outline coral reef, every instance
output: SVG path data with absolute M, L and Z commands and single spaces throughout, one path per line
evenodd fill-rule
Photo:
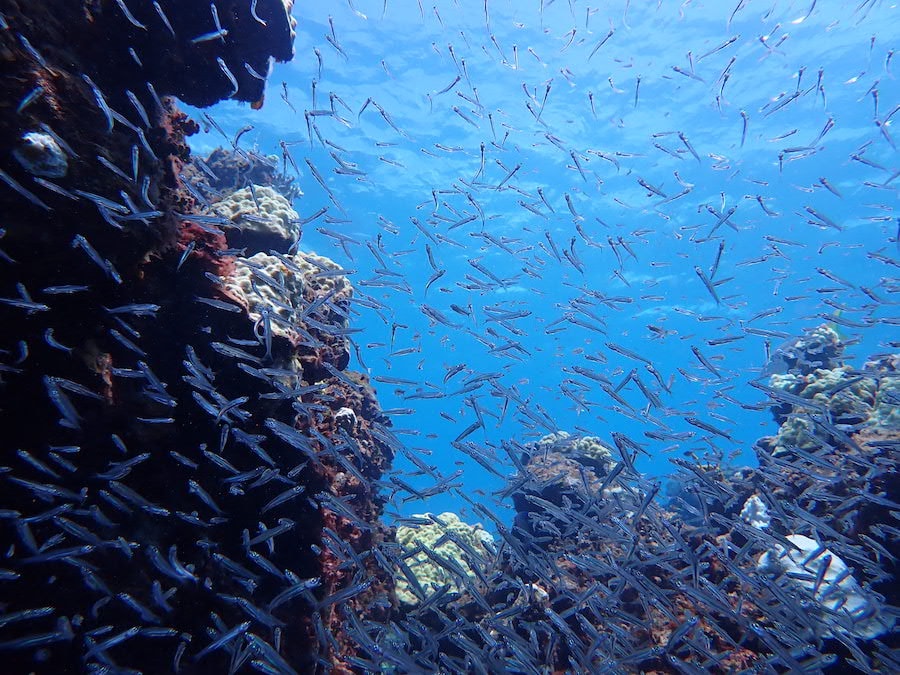
M 760 387 L 769 392 L 774 403 L 770 409 L 780 428 L 775 436 L 764 440 L 763 444 L 775 456 L 782 456 L 791 452 L 808 453 L 842 440 L 842 429 L 859 429 L 874 426 L 887 430 L 896 429 L 900 420 L 897 410 L 897 356 L 883 355 L 866 362 L 861 370 L 842 364 L 838 356 L 843 353 L 843 346 L 832 329 L 820 326 L 812 332 L 811 342 L 816 348 L 815 354 L 828 353 L 828 369 L 810 365 L 792 372 L 771 374 L 768 388 Z M 830 419 L 828 424 L 821 418 L 826 410 Z M 805 338 L 795 342 L 799 345 L 806 344 Z M 800 361 L 809 363 L 804 356 Z
M 315 376 L 321 375 L 323 364 L 329 364 L 339 369 L 346 367 L 349 357 L 348 333 L 352 330 L 348 326 L 348 310 L 353 288 L 342 270 L 331 260 L 312 253 L 299 252 L 291 256 L 276 254 L 259 253 L 247 258 L 237 258 L 234 273 L 224 278 L 224 291 L 246 308 L 262 342 L 271 341 L 275 337 L 286 338 L 309 368 L 316 367 Z
M 595 470 L 601 475 L 607 471 L 614 462 L 610 448 L 603 443 L 599 438 L 592 436 L 573 436 L 565 431 L 559 431 L 546 435 L 537 441 L 537 447 L 541 452 L 550 453 L 556 453 L 573 459 Z
M 233 226 L 226 229 L 226 238 L 231 247 L 240 249 L 245 248 L 250 255 L 271 249 L 284 250 L 300 239 L 299 217 L 288 200 L 274 189 L 266 186 L 255 186 L 251 184 L 246 187 L 226 195 L 220 200 L 213 203 L 212 210 L 230 221 Z
M 816 427 L 804 414 L 789 414 L 779 427 L 778 431 L 772 440 L 772 456 L 779 456 L 796 449 L 804 451 L 814 450 L 819 444 L 815 435 Z
M 143 0 L 129 0 L 121 2 L 88 3 L 85 7 L 86 19 L 79 17 L 79 25 L 88 22 L 104 37 L 95 44 L 86 43 L 84 57 L 93 67 L 115 64 L 117 72 L 108 74 L 98 73 L 97 83 L 103 88 L 117 80 L 142 85 L 148 81 L 160 96 L 173 95 L 190 104 L 203 107 L 227 98 L 261 105 L 271 60 L 288 61 L 293 57 L 293 39 L 295 22 L 290 12 L 292 4 L 278 0 L 221 3 L 219 7 L 203 0 L 188 0 L 175 7 Z
M 406 567 L 397 577 L 395 589 L 398 600 L 405 605 L 414 605 L 426 601 L 437 593 L 458 593 L 470 583 L 477 581 L 483 574 L 478 567 L 483 559 L 490 555 L 493 548 L 493 538 L 480 524 L 470 525 L 464 522 L 454 513 L 445 512 L 437 516 L 430 514 L 413 515 L 411 520 L 422 520 L 419 524 L 398 526 L 395 537 L 402 549 Z
M 274 156 L 265 156 L 254 150 L 244 150 L 238 146 L 239 138 L 233 141 L 233 149 L 215 148 L 205 159 L 198 156 L 193 157 L 185 172 L 195 183 L 202 183 L 209 190 L 220 196 L 248 186 L 250 184 L 270 187 L 276 190 L 290 202 L 303 194 L 293 178 L 286 175 L 287 166 L 282 166 L 282 171 L 278 171 L 278 158 Z
M 518 514 L 510 528 L 485 504 L 470 498 L 472 509 L 498 530 L 497 556 L 482 560 L 489 584 L 466 585 L 458 594 L 445 593 L 441 603 L 401 604 L 403 626 L 416 621 L 400 649 L 361 649 L 369 657 L 408 672 L 429 666 L 470 673 L 473 657 L 487 672 L 525 671 L 536 662 L 553 672 L 738 672 L 757 670 L 842 672 L 848 653 L 863 670 L 892 670 L 897 662 L 888 650 L 897 598 L 892 565 L 900 552 L 886 511 L 897 506 L 886 495 L 898 494 L 895 447 L 900 435 L 870 419 L 840 430 L 799 396 L 787 413 L 821 432 L 815 447 L 775 458 L 770 438 L 759 442 L 759 468 L 723 469 L 717 461 L 706 463 L 674 458 L 678 490 L 666 509 L 656 500 L 661 485 L 640 475 L 631 464 L 635 445 L 620 434 L 612 435 L 619 458 L 602 478 L 564 452 L 568 437 L 555 434 L 531 444 L 504 443 L 504 449 L 518 469 L 498 495 L 511 498 Z M 844 402 L 830 395 L 817 404 L 826 411 Z M 780 389 L 771 388 L 772 402 L 780 407 L 785 401 Z M 842 353 L 843 345 L 831 341 L 832 354 Z M 869 365 L 864 376 L 880 379 Z M 828 363 L 832 371 L 844 364 Z
M 2 262 L 0 423 L 5 432 L 0 533 L 4 541 L 2 615 L 21 619 L 0 622 L 0 646 L 8 672 L 181 671 L 347 672 L 354 642 L 345 629 L 343 611 L 384 619 L 392 598 L 393 570 L 382 570 L 370 553 L 388 534 L 378 523 L 384 500 L 374 488 L 397 447 L 365 376 L 346 372 L 347 299 L 350 292 L 328 262 L 310 255 L 294 258 L 309 274 L 292 300 L 316 341 L 294 345 L 222 291 L 240 268 L 210 207 L 215 196 L 194 170 L 186 138 L 199 128 L 167 95 L 203 105 L 225 97 L 260 102 L 268 59 L 291 57 L 291 18 L 280 0 L 218 4 L 224 41 L 205 34 L 215 25 L 209 2 L 163 3 L 129 0 L 92 3 L 36 2 L 5 7 L 0 41 L 6 65 L 0 78 L 13 104 L 0 110 L 0 204 L 5 214 Z M 54 140 L 34 148 L 65 153 L 69 170 L 52 177 L 35 162 L 24 166 L 12 156 L 24 135 L 36 129 Z M 292 182 L 274 171 L 272 184 Z M 360 561 L 350 569 L 343 563 L 348 555 Z
M 872 374 L 877 383 L 874 405 L 870 415 L 870 420 L 879 426 L 888 429 L 900 429 L 900 355 L 883 355 L 865 363 L 864 371 Z
M 813 370 L 820 369 L 831 369 L 839 365 L 844 353 L 844 345 L 837 330 L 832 325 L 822 324 L 797 339 L 790 339 L 773 350 L 767 369 L 769 373 L 797 372 L 801 374 L 806 374 Z
M 809 400 L 820 407 L 827 407 L 835 417 L 836 421 L 846 423 L 856 423 L 868 418 L 875 403 L 877 384 L 875 379 L 859 374 L 847 366 L 830 369 L 818 368 L 803 375 L 797 375 L 792 373 L 771 375 L 770 386 L 783 390 L 789 393 Z
M 409 672 L 837 672 L 852 665 L 875 673 L 900 671 L 892 623 L 900 598 L 895 575 L 900 546 L 893 518 L 899 494 L 896 355 L 876 355 L 858 372 L 842 362 L 844 345 L 836 331 L 823 326 L 775 351 L 784 377 L 771 386 L 757 384 L 796 437 L 759 441 L 757 467 L 724 468 L 717 447 L 698 459 L 673 457 L 677 490 L 667 505 L 658 498 L 662 485 L 634 468 L 644 446 L 615 431 L 610 442 L 558 433 L 534 443 L 476 444 L 463 433 L 453 446 L 484 462 L 505 483 L 493 496 L 464 492 L 474 514 L 497 533 L 492 546 L 483 531 L 444 514 L 393 531 L 382 523 L 387 491 L 401 484 L 383 479 L 397 453 L 404 453 L 425 475 L 438 472 L 401 444 L 379 406 L 366 374 L 348 370 L 351 290 L 346 271 L 311 253 L 279 251 L 236 258 L 212 202 L 250 184 L 280 189 L 289 179 L 249 180 L 254 168 L 216 175 L 219 163 L 193 163 L 186 138 L 198 128 L 166 95 L 177 94 L 200 105 L 228 97 L 260 103 L 270 57 L 291 57 L 290 7 L 277 0 L 235 3 L 215 16 L 207 2 L 161 3 L 135 1 L 12 3 L 3 13 L 4 90 L 19 103 L 0 108 L 0 202 L 5 218 L 0 273 L 0 423 L 4 432 L 0 498 L 2 612 L 0 646 L 8 672 Z M 65 153 L 69 170 L 49 181 L 13 158 L 25 134 L 40 129 Z M 493 498 L 515 511 L 513 523 L 498 514 Z M 515 473 L 505 476 L 500 453 L 506 453 Z M 413 568 L 430 564 L 424 583 Z M 444 476 L 430 492 L 454 483 Z

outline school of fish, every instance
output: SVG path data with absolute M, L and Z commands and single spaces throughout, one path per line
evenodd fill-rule
M 324 10 L 280 0 L 47 0 L 1 3 L 0 158 L 0 650 L 8 673 L 899 673 L 897 560 L 900 555 L 900 342 L 895 337 L 900 237 L 893 119 L 900 110 L 892 66 L 895 10 L 876 0 L 824 7 L 818 1 L 702 8 L 689 1 L 591 7 L 572 0 L 454 2 L 432 7 L 349 0 Z M 677 40 L 680 23 L 705 26 L 681 62 L 660 61 L 653 40 Z M 806 30 L 825 30 L 821 68 L 796 59 Z M 410 44 L 391 46 L 399 26 Z M 228 99 L 252 105 L 208 109 Z

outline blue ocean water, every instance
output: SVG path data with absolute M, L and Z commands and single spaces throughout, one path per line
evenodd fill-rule
M 462 469 L 459 488 L 392 506 L 398 514 L 451 511 L 470 516 L 457 490 L 476 496 L 497 489 L 491 474 L 451 444 L 479 418 L 485 424 L 461 440 L 498 447 L 505 440 L 529 441 L 557 429 L 609 438 L 621 432 L 646 447 L 638 467 L 652 474 L 667 474 L 670 458 L 716 450 L 735 464 L 754 464 L 753 442 L 777 430 L 759 392 L 749 387 L 780 343 L 810 327 L 833 321 L 860 360 L 898 338 L 890 299 L 897 271 L 878 254 L 896 257 L 898 242 L 896 140 L 891 122 L 900 98 L 892 58 L 900 29 L 896 6 L 885 2 L 612 2 L 596 7 L 574 2 L 461 2 L 355 2 L 297 6 L 296 58 L 272 71 L 262 112 L 229 102 L 208 111 L 229 135 L 252 123 L 240 142 L 277 156 L 305 193 L 294 205 L 303 219 L 327 206 L 327 214 L 305 225 L 301 247 L 330 257 L 352 273 L 355 289 L 385 306 L 381 310 L 356 305 L 354 368 L 368 373 L 407 448 L 446 476 Z M 608 378 L 616 388 L 634 368 L 653 401 L 630 379 L 612 399 L 595 378 Z M 433 478 L 406 474 L 416 467 L 400 456 L 394 468 L 413 486 L 431 486 Z M 191 140 L 197 153 L 226 141 L 214 131 Z M 691 425 L 686 416 L 716 428 L 729 438 Z M 647 431 L 673 434 L 672 441 L 649 438 Z M 318 183 L 306 159 L 319 171 L 331 194 Z

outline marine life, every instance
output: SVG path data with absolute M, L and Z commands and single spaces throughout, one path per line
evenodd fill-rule
M 95 3 L 10 2 L 0 10 L 5 155 L 0 156 L 0 537 L 0 653 L 9 672 L 520 673 L 897 672 L 900 359 L 896 313 L 898 253 L 896 99 L 890 66 L 898 35 L 891 7 L 875 2 L 753 8 L 689 3 L 439 3 L 412 13 L 398 3 L 325 3 L 119 0 Z
M 49 178 L 59 178 L 65 176 L 68 170 L 68 163 L 65 153 L 56 140 L 50 134 L 31 131 L 23 135 L 19 144 L 13 151 L 13 155 L 25 170 L 34 176 Z

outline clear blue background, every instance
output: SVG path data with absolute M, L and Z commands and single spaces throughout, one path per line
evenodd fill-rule
M 756 405 L 763 397 L 745 384 L 766 364 L 765 338 L 753 335 L 716 347 L 705 340 L 740 333 L 754 315 L 775 307 L 783 310 L 748 325 L 796 335 L 841 308 L 841 318 L 874 324 L 868 329 L 841 328 L 842 335 L 863 340 L 851 350 L 857 364 L 898 338 L 896 306 L 871 300 L 858 286 L 865 286 L 887 302 L 896 297 L 897 264 L 871 258 L 872 252 L 897 260 L 897 151 L 875 124 L 875 88 L 880 121 L 897 105 L 900 91 L 889 55 L 897 46 L 900 21 L 896 5 L 883 2 L 604 2 L 600 8 L 577 2 L 514 1 L 417 3 L 414 2 L 299 3 L 295 60 L 274 67 L 262 112 L 229 102 L 209 111 L 229 134 L 253 123 L 240 143 L 281 157 L 283 140 L 297 165 L 304 195 L 294 205 L 303 218 L 326 206 L 334 223 L 319 219 L 305 226 L 302 245 L 351 268 L 356 287 L 390 308 L 381 312 L 356 306 L 359 353 L 351 367 L 376 375 L 407 379 L 447 395 L 436 399 L 407 399 L 418 387 L 375 384 L 382 407 L 414 410 L 393 419 L 409 450 L 446 475 L 463 468 L 461 490 L 488 503 L 497 481 L 449 443 L 476 419 L 470 396 L 485 413 L 486 427 L 466 439 L 483 445 L 541 436 L 512 401 L 507 410 L 488 384 L 468 394 L 455 394 L 467 376 L 493 372 L 533 407 L 542 406 L 560 428 L 607 439 L 614 430 L 646 445 L 640 468 L 659 475 L 671 469 L 667 458 L 716 446 L 737 463 L 753 463 L 752 442 L 777 430 L 768 413 L 745 409 L 721 396 Z M 675 432 L 694 431 L 694 437 L 676 444 L 649 440 L 642 432 L 660 428 L 614 411 L 615 401 L 572 367 L 587 367 L 617 382 L 634 367 L 667 407 L 649 412 Z M 475 521 L 458 495 L 450 492 L 392 507 L 403 514 L 452 510 Z M 607 335 L 564 321 L 549 335 L 545 329 L 569 313 L 576 298 L 588 298 Z M 609 340 L 647 357 L 672 385 L 671 395 L 662 390 L 640 364 L 605 347 Z M 709 273 L 721 240 L 725 244 L 716 278 L 722 304 L 717 307 L 693 269 L 697 264 Z M 488 291 L 466 290 L 467 276 L 491 283 L 467 261 L 475 259 L 509 284 Z M 489 320 L 484 307 L 530 311 L 509 329 Z M 554 257 L 545 232 L 561 251 L 573 239 L 585 273 Z M 331 109 L 341 117 L 313 117 L 327 146 L 309 134 L 303 111 Z M 689 414 L 728 432 L 735 442 L 704 433 L 683 421 Z M 303 158 L 310 158 L 344 210 L 338 210 L 312 176 Z M 673 197 L 690 183 L 692 192 L 667 204 L 639 184 L 638 178 Z M 460 327 L 436 326 L 421 310 L 423 303 L 440 311 Z M 431 269 L 425 243 L 446 273 L 424 294 Z M 199 153 L 225 142 L 215 131 L 192 140 Z M 583 231 L 602 247 L 588 247 L 576 230 L 565 196 L 569 194 Z M 647 403 L 632 382 L 620 392 L 639 412 Z M 706 240 L 717 219 L 705 206 L 721 211 L 737 207 L 731 219 Z M 712 361 L 722 380 L 705 370 L 691 352 L 694 344 Z M 812 144 L 831 118 L 835 124 L 809 154 L 783 151 Z M 435 244 L 414 227 L 411 218 L 452 241 Z M 340 175 L 330 150 L 365 175 Z M 394 130 L 371 104 L 357 117 L 369 97 L 380 105 L 403 134 Z M 374 273 L 380 265 L 365 243 L 380 249 L 390 275 Z M 810 223 L 809 206 L 842 229 Z M 632 302 L 604 305 L 588 294 L 629 298 Z M 446 369 L 462 362 L 467 370 L 444 385 Z M 507 340 L 517 341 L 528 352 L 496 351 Z M 621 237 L 634 256 L 618 245 L 622 266 L 608 242 Z M 433 485 L 433 477 L 400 476 L 417 486 Z M 453 312 L 450 304 L 473 308 L 472 319 Z M 353 238 L 345 246 L 318 227 Z M 881 170 L 850 158 L 855 153 L 886 168 Z M 470 215 L 479 217 L 451 231 L 449 225 Z M 519 205 L 522 200 L 547 215 L 543 219 Z M 395 465 L 401 473 L 415 469 L 401 457 Z M 803 93 L 776 111 L 772 109 L 797 90 Z M 618 168 L 595 153 L 617 154 Z M 700 157 L 698 163 L 677 133 L 682 133 Z M 587 405 L 576 404 L 563 390 L 577 392 Z M 744 146 L 741 111 L 749 118 Z M 398 283 L 410 292 L 371 284 Z M 821 269 L 853 285 L 831 281 Z M 539 186 L 555 212 L 541 203 Z M 331 34 L 347 58 L 326 40 Z M 773 245 L 767 236 L 794 242 Z M 520 169 L 497 189 L 515 165 Z

